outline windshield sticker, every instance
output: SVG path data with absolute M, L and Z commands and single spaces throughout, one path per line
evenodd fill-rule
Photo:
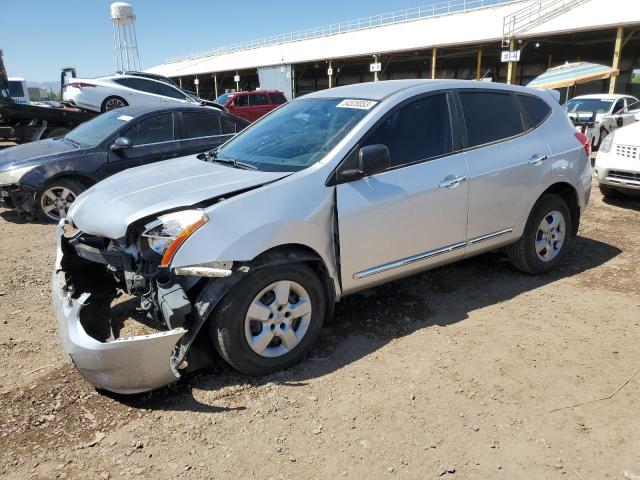
M 375 101 L 367 100 L 349 99 L 345 99 L 338 104 L 335 108 L 349 108 L 354 109 L 369 110 L 378 103 Z
M 134 118 L 133 117 L 128 115 L 119 115 L 121 116 L 117 117 L 117 120 L 120 120 L 126 122 L 127 122 Z

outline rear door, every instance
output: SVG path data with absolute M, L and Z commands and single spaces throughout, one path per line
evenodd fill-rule
M 249 107 L 253 118 L 252 121 L 254 121 L 260 118 L 273 109 L 270 103 L 269 96 L 265 93 L 254 92 L 249 95 Z
M 532 125 L 520 100 L 511 91 L 479 89 L 475 90 L 460 90 L 458 96 L 466 134 L 465 156 L 469 167 L 470 177 L 469 185 L 468 254 L 505 244 L 519 237 L 529 211 L 540 192 L 540 186 L 547 184 L 552 165 L 549 148 Z M 547 115 L 551 112 L 547 104 Z M 533 102 L 538 97 L 532 97 Z
M 174 113 L 166 112 L 143 118 L 132 125 L 120 135 L 129 138 L 133 144 L 132 148 L 109 151 L 109 161 L 107 167 L 108 175 L 133 167 L 176 157 L 179 153 L 179 140 L 177 134 L 177 122 Z
M 190 112 L 186 111 L 181 113 L 182 119 L 182 123 L 180 147 L 180 155 L 189 155 L 204 152 L 218 146 L 233 136 L 228 128 L 223 132 L 221 121 L 221 115 L 217 112 Z
M 342 287 L 344 293 L 370 287 L 420 270 L 461 258 L 465 252 L 468 199 L 468 170 L 464 154 L 459 151 L 450 116 L 450 97 L 445 93 L 436 93 L 412 100 L 389 113 L 364 139 L 359 146 L 383 144 L 390 148 L 391 166 L 385 172 L 337 185 L 337 199 Z M 349 169 L 354 168 L 359 148 L 356 148 L 340 168 Z

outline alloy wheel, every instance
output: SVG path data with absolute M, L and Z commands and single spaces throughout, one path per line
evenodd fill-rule
M 44 191 L 40 198 L 40 204 L 42 212 L 50 219 L 57 222 L 62 218 L 66 217 L 69 208 L 76 198 L 76 194 L 68 188 L 60 186 L 54 186 Z
M 115 110 L 116 109 L 125 107 L 126 105 L 121 99 L 115 98 L 110 98 L 105 104 L 105 111 Z
M 264 357 L 277 357 L 287 354 L 300 343 L 307 332 L 311 320 L 312 306 L 309 294 L 301 285 L 293 281 L 281 280 L 270 285 L 258 293 L 250 305 L 245 317 L 245 335 L 249 346 L 257 354 Z
M 564 243 L 566 235 L 566 221 L 564 216 L 561 212 L 554 210 L 545 215 L 539 225 L 535 240 L 535 248 L 537 257 L 544 262 L 549 262 L 555 259 L 560 252 Z

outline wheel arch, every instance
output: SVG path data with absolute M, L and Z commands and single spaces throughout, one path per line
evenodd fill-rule
M 581 211 L 580 208 L 578 193 L 574 186 L 565 181 L 560 181 L 551 185 L 544 191 L 536 201 L 536 204 L 545 194 L 551 194 L 559 196 L 567 203 L 572 216 L 572 236 L 576 236 L 578 232 L 579 228 Z

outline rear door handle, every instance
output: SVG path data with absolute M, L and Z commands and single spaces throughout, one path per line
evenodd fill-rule
M 452 189 L 458 186 L 463 182 L 467 180 L 467 176 L 459 176 L 449 175 L 439 183 L 439 188 L 447 188 Z
M 548 156 L 547 155 L 539 154 L 534 154 L 528 162 L 530 164 L 538 164 L 543 161 L 546 160 L 547 160 Z

